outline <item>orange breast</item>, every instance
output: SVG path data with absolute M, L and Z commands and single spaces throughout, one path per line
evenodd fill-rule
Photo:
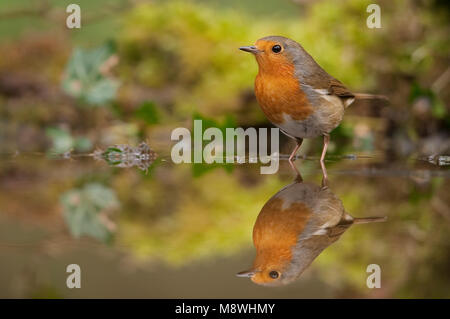
M 273 198 L 265 205 L 258 216 L 253 232 L 253 236 L 254 244 L 257 250 L 257 254 L 254 265 L 256 267 L 269 264 L 279 265 L 291 260 L 292 256 L 292 247 L 297 243 L 298 237 L 302 232 L 311 214 L 310 209 L 303 203 L 295 202 L 283 210 L 283 200 L 280 198 Z
M 294 66 L 286 66 L 274 72 L 259 72 L 255 81 L 255 94 L 258 102 L 268 119 L 275 124 L 279 124 L 284 123 L 283 114 L 289 115 L 296 120 L 305 120 L 313 111 L 313 110 L 307 99 L 306 95 L 300 87 L 298 80 L 294 76 Z

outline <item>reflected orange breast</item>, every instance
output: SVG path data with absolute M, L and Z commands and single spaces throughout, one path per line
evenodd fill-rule
M 253 232 L 253 236 L 254 244 L 257 250 L 257 255 L 255 261 L 255 266 L 258 267 L 269 263 L 279 265 L 291 260 L 292 256 L 292 248 L 297 242 L 299 236 L 303 231 L 308 220 L 311 215 L 311 210 L 303 203 L 298 202 L 292 203 L 287 207 L 283 209 L 283 200 L 280 198 L 273 198 L 265 205 L 258 216 Z

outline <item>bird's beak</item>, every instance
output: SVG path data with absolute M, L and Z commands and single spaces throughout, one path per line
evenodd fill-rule
M 247 271 L 243 271 L 236 274 L 237 277 L 246 277 L 250 278 L 254 276 L 256 272 L 252 270 L 245 270 Z
M 239 48 L 239 49 L 243 51 L 248 52 L 255 54 L 261 52 L 256 46 L 243 46 Z

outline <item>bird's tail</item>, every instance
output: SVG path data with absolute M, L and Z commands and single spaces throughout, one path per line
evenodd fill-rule
M 384 222 L 387 220 L 387 216 L 382 216 L 384 217 L 377 217 L 359 218 L 354 218 L 353 223 L 356 224 L 362 224 L 376 222 Z
M 363 100 L 378 100 L 389 101 L 389 98 L 383 95 L 378 95 L 362 93 L 353 93 L 356 99 Z

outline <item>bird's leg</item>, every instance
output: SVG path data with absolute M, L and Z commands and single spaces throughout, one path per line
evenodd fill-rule
M 322 182 L 322 189 L 324 189 L 328 188 L 328 177 L 325 165 L 323 161 L 320 162 L 323 175 Z
M 327 188 L 328 186 L 328 177 L 326 169 L 324 162 L 324 160 L 328 146 L 330 138 L 331 137 L 327 134 L 325 135 L 324 136 L 324 144 L 322 153 L 320 161 L 320 163 L 323 175 L 322 184 L 322 188 Z
M 320 160 L 321 164 L 324 161 L 328 146 L 330 140 L 330 136 L 327 134 L 325 134 L 324 137 L 324 143 L 322 153 Z
M 303 181 L 302 175 L 301 174 L 295 166 L 294 167 L 296 174 L 295 182 L 300 183 L 304 182 Z
M 303 182 L 303 179 L 300 173 L 297 168 L 294 164 L 293 162 L 289 161 L 289 163 L 296 176 L 295 180 L 298 182 Z
M 293 160 L 296 154 L 296 153 L 300 147 L 303 141 L 303 139 L 296 139 L 297 144 L 290 156 L 289 159 L 289 161 L 292 165 L 292 160 Z

